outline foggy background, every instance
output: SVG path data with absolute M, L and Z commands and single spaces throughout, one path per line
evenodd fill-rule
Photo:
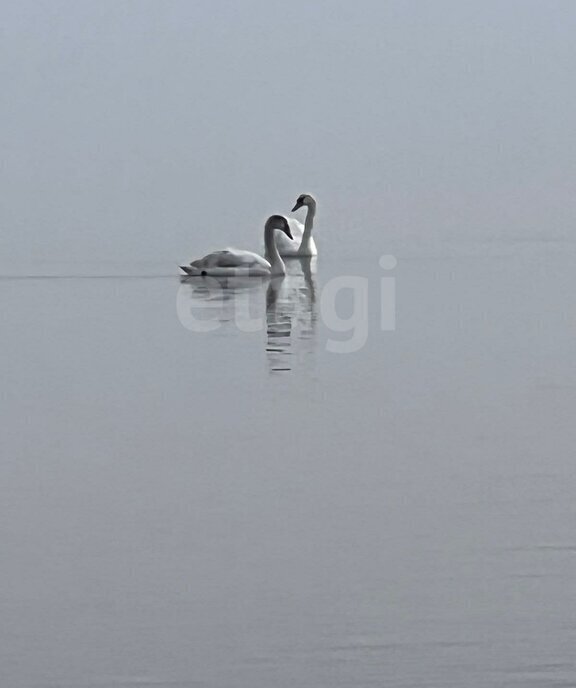
M 0 110 L 0 267 L 13 271 L 26 260 L 147 260 L 178 261 L 229 243 L 257 249 L 261 222 L 271 212 L 288 212 L 297 194 L 307 191 L 317 194 L 321 203 L 317 235 L 324 244 L 361 242 L 362 251 L 385 251 L 387 240 L 408 238 L 416 241 L 569 238 L 576 212 L 574 189 L 576 98 L 573 86 L 576 63 L 576 4 L 568 0 L 417 1 L 278 1 L 128 0 L 4 2 L 1 15 Z
M 576 685 L 575 398 L 576 394 L 575 241 L 576 3 L 572 0 L 231 1 L 183 0 L 0 1 L 0 311 L 2 318 L 0 472 L 0 686 L 10 688 L 375 688 L 538 688 Z M 288 211 L 303 191 L 318 196 L 318 262 L 291 260 L 286 278 L 224 288 L 219 305 L 204 279 L 179 282 L 177 264 L 230 244 L 258 250 L 265 216 Z M 327 285 L 344 274 L 368 284 L 366 310 L 349 300 L 339 314 L 365 326 L 366 344 L 346 357 L 327 352 L 327 340 L 348 340 L 352 333 L 336 331 L 322 304 Z M 395 279 L 397 330 L 381 329 L 383 279 Z M 263 328 L 244 332 L 232 318 L 247 303 Z M 209 333 L 186 329 L 186 312 L 217 326 Z

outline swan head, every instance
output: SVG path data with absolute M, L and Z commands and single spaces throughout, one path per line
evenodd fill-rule
M 278 215 L 273 215 L 268 218 L 266 224 L 266 228 L 273 230 L 280 230 L 285 234 L 292 240 L 293 238 L 288 221 L 284 216 Z
M 311 194 L 301 194 L 298 198 L 294 207 L 291 212 L 294 212 L 300 208 L 305 206 L 308 207 L 313 207 L 317 204 L 314 198 Z

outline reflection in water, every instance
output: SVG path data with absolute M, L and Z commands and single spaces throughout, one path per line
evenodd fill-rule
M 286 276 L 272 279 L 268 286 L 266 300 L 267 340 L 267 352 L 270 372 L 292 371 L 295 358 L 304 365 L 310 361 L 310 355 L 314 351 L 316 324 L 315 300 L 316 300 L 314 276 L 316 264 L 316 258 L 307 257 L 288 262 Z
M 354 355 L 339 357 L 326 351 L 324 337 L 332 334 L 321 307 L 321 276 L 338 275 L 348 256 L 337 241 L 316 274 L 316 297 L 298 261 L 289 261 L 290 274 L 270 298 L 270 323 L 275 311 L 291 317 L 290 336 L 277 339 L 294 354 L 267 353 L 266 302 L 269 279 L 222 283 L 195 277 L 181 285 L 173 275 L 166 280 L 96 279 L 4 282 L 0 288 L 2 316 L 2 420 L 0 476 L 0 615 L 0 688 L 378 688 L 576 688 L 575 644 L 574 546 L 576 359 L 574 309 L 576 251 L 565 246 L 497 259 L 482 252 L 471 260 L 432 257 L 405 259 L 402 276 L 403 321 L 393 338 L 379 334 L 380 308 L 369 309 L 371 340 Z M 249 301 L 262 329 L 248 334 L 236 327 L 232 303 Z M 204 334 L 184 329 L 175 315 L 177 289 L 180 307 L 219 329 Z M 378 261 L 367 260 L 352 267 L 376 287 L 384 275 Z M 293 372 L 269 372 L 269 356 L 287 360 Z M 299 319 L 313 333 L 316 308 L 316 343 L 301 337 Z M 300 357 L 301 349 L 315 346 L 314 354 Z
M 182 277 L 177 299 L 177 311 L 179 319 L 183 326 L 194 332 L 210 332 L 222 329 L 223 325 L 232 325 L 242 332 L 254 332 L 262 329 L 264 325 L 261 315 L 261 292 L 266 280 L 258 277 L 222 277 L 205 276 L 201 277 Z
M 224 278 L 206 276 L 202 277 L 182 278 L 177 298 L 177 311 L 179 320 L 186 329 L 199 333 L 230 334 L 231 330 L 247 333 L 263 332 L 266 327 L 266 349 L 270 373 L 293 370 L 295 360 L 301 366 L 309 365 L 312 359 L 310 355 L 314 350 L 317 318 L 315 308 L 316 295 L 314 274 L 316 265 L 316 258 L 301 258 L 287 262 L 287 275 L 269 280 L 251 277 Z M 263 293 L 267 284 L 265 320 L 263 310 Z

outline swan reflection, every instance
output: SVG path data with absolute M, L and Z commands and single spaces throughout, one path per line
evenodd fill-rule
M 273 373 L 292 370 L 296 363 L 304 365 L 309 364 L 315 346 L 316 326 L 316 316 L 315 305 L 316 297 L 315 278 L 316 258 L 306 257 L 290 262 L 285 277 L 272 279 L 269 283 L 266 296 L 267 344 L 266 348 L 268 359 L 269 371 Z
M 203 276 L 201 277 L 182 277 L 177 297 L 177 312 L 180 321 L 185 328 L 195 332 L 208 332 L 220 329 L 228 324 L 243 332 L 254 332 L 263 329 L 263 321 L 261 315 L 261 293 L 267 280 L 256 277 L 225 277 Z
M 270 279 L 251 277 L 226 277 L 204 276 L 182 278 L 177 297 L 177 314 L 182 325 L 191 332 L 220 334 L 228 336 L 234 332 L 248 333 L 265 332 L 265 346 L 269 372 L 291 371 L 296 365 L 300 367 L 312 365 L 316 334 L 316 294 L 315 277 L 316 257 L 293 259 L 287 263 L 287 275 Z

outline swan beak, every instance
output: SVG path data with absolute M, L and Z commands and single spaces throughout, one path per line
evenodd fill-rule
M 288 228 L 284 230 L 286 235 L 292 240 L 293 240 L 293 236 L 290 229 Z
M 291 213 L 292 212 L 294 212 L 304 205 L 299 201 L 298 201 L 292 209 Z

